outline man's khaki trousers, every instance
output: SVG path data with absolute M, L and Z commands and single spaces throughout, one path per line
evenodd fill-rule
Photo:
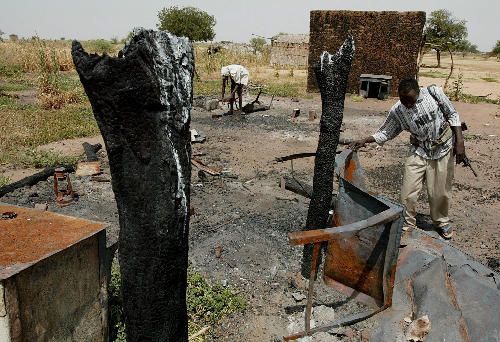
M 416 206 L 419 193 L 422 189 L 424 181 L 426 181 L 431 217 L 434 223 L 437 227 L 441 227 L 449 223 L 448 211 L 454 174 L 454 167 L 453 148 L 445 156 L 437 160 L 428 160 L 421 157 L 414 153 L 406 159 L 404 173 L 403 182 L 401 190 L 401 202 L 405 207 L 405 227 L 416 227 Z

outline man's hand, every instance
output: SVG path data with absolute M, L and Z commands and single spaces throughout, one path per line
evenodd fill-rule
M 465 157 L 465 149 L 463 136 L 461 126 L 452 126 L 451 129 L 453 130 L 455 137 L 454 152 L 456 156 L 456 164 L 459 164 L 463 162 Z
M 374 136 L 372 136 L 362 139 L 356 140 L 350 143 L 348 147 L 354 151 L 358 150 L 360 148 L 365 147 L 367 143 L 371 143 L 376 141 L 375 140 L 373 137 Z
M 465 157 L 465 148 L 463 139 L 459 140 L 458 138 L 455 142 L 455 147 L 454 147 L 456 158 L 456 164 L 459 164 L 463 162 Z

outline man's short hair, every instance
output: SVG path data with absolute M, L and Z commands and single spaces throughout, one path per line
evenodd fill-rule
M 404 79 L 399 83 L 398 92 L 400 94 L 407 95 L 411 90 L 415 90 L 418 94 L 419 92 L 419 86 L 417 81 L 413 78 L 408 78 Z

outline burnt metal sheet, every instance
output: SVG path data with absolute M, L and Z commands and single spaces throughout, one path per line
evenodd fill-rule
M 44 212 L 30 208 L 26 208 L 0 203 L 0 213 L 9 212 L 15 212 L 17 216 L 11 219 L 0 220 L 0 280 L 6 279 L 18 273 L 36 263 L 104 230 L 106 225 L 102 223 L 85 220 L 49 212 Z
M 401 237 L 403 219 L 402 214 L 402 207 L 387 200 L 372 196 L 342 178 L 339 178 L 339 194 L 336 201 L 334 221 L 337 227 L 295 232 L 289 233 L 289 242 L 294 245 L 314 244 L 314 249 L 305 318 L 305 330 L 285 337 L 285 340 L 292 340 L 321 331 L 327 331 L 335 327 L 355 323 L 377 314 L 392 304 L 392 297 L 398 254 L 398 249 Z M 364 302 L 375 307 L 375 309 L 344 318 L 323 326 L 311 329 L 309 320 L 312 303 L 313 285 L 315 277 L 317 254 L 322 242 L 327 242 L 327 249 L 323 272 L 325 283 L 353 299 Z M 347 166 L 352 160 L 352 153 L 346 154 Z
M 353 184 L 362 189 L 366 189 L 365 180 L 365 175 L 358 158 L 357 153 L 350 149 L 344 149 L 341 153 L 336 155 L 335 162 L 335 174 L 339 177 L 343 178 Z
M 372 196 L 340 177 L 339 184 L 339 193 L 336 204 L 334 220 L 335 226 L 343 226 L 366 220 L 389 210 L 396 210 L 398 214 L 393 220 L 355 231 L 342 233 L 333 236 L 328 242 L 324 271 L 324 279 L 326 283 L 343 293 L 367 304 L 378 307 L 389 307 L 392 302 L 392 294 L 403 221 L 402 212 L 402 207 L 386 200 Z

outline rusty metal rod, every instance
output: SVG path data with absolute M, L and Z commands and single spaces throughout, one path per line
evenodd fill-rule
M 312 303 L 313 291 L 314 283 L 316 278 L 318 257 L 321 245 L 321 243 L 315 243 L 313 248 L 313 252 L 311 264 L 311 269 L 308 287 L 308 293 L 306 309 L 305 316 L 305 331 L 308 333 L 310 330 L 310 320 L 312 308 Z
M 391 208 L 386 210 L 367 219 L 341 226 L 331 228 L 310 230 L 306 231 L 297 231 L 288 233 L 289 243 L 293 245 L 302 245 L 321 242 L 330 240 L 332 236 L 337 234 L 358 231 L 373 226 L 383 224 L 389 222 L 400 215 L 401 211 L 400 209 L 395 209 Z
M 380 308 L 372 311 L 366 311 L 348 316 L 342 319 L 332 322 L 331 324 L 315 328 L 309 330 L 309 332 L 304 331 L 300 332 L 290 335 L 284 337 L 284 341 L 290 341 L 298 339 L 303 337 L 312 335 L 318 332 L 324 332 L 328 331 L 332 329 L 357 323 L 371 317 L 376 314 L 384 310 L 384 308 Z

